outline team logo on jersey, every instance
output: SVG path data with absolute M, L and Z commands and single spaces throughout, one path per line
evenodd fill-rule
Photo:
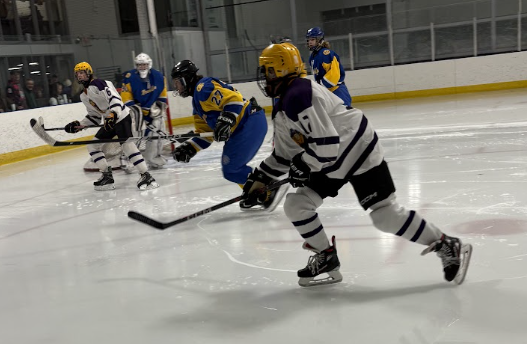
M 305 148 L 305 147 L 307 143 L 303 134 L 295 130 L 291 129 L 290 130 L 290 136 L 296 144 L 297 143 L 300 147 Z
M 129 71 L 125 76 L 125 78 L 129 78 L 131 75 L 131 74 Z
M 313 74 L 316 75 L 318 75 L 319 71 L 318 68 L 314 68 L 313 70 Z
M 204 83 L 199 83 L 201 84 L 198 84 L 197 88 L 196 88 L 198 92 L 201 91 L 202 87 L 203 89 Z
M 154 86 L 150 88 L 145 90 L 142 90 L 141 95 L 143 95 L 143 96 L 156 90 L 157 88 L 158 87 Z
M 330 53 L 330 51 L 328 50 L 324 50 L 323 53 L 325 55 L 329 55 Z

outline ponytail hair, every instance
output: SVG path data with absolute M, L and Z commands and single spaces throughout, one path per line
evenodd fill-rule
M 322 44 L 322 47 L 325 48 L 329 49 L 330 47 L 330 43 L 326 41 L 325 40 Z

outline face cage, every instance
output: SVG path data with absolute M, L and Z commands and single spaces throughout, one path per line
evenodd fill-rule
M 273 97 L 270 95 L 268 95 L 267 90 L 267 82 L 265 72 L 265 66 L 261 66 L 257 67 L 257 77 L 256 75 L 257 84 L 263 94 L 267 97 Z
M 174 88 L 173 95 L 175 96 L 179 96 L 183 98 L 184 98 L 189 96 L 189 92 L 188 87 L 186 81 L 184 77 L 177 77 L 173 78 L 173 84 Z M 180 93 L 177 88 L 176 83 L 176 81 L 179 81 L 183 87 L 184 89 L 184 91 Z
M 147 63 L 136 63 L 136 69 L 138 72 L 141 78 L 145 78 L 147 77 L 149 73 L 151 68 L 149 64 Z M 140 70 L 138 66 L 139 64 L 146 65 L 147 67 L 146 69 L 142 70 Z
M 313 37 L 306 37 L 306 46 L 310 51 L 317 50 L 323 44 L 324 38 L 323 36 L 317 36 Z M 316 40 L 316 45 L 315 45 L 312 47 L 309 46 L 309 41 L 311 38 L 315 38 Z

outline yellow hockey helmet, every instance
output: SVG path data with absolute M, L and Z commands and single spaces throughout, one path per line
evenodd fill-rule
M 91 66 L 86 62 L 79 62 L 74 68 L 74 72 L 75 78 L 79 84 L 81 84 L 86 88 L 89 86 L 93 78 L 93 70 Z M 87 77 L 87 79 L 81 80 L 79 80 L 77 73 L 79 73 L 80 72 L 85 72 Z
M 77 66 L 74 67 L 74 71 L 75 75 L 76 73 L 81 71 L 85 71 L 87 75 L 93 75 L 93 70 L 91 66 L 91 65 L 86 62 L 81 62 L 75 65 Z
M 301 56 L 299 50 L 292 43 L 286 42 L 287 43 L 272 44 L 265 48 L 259 58 L 258 77 L 258 84 L 263 93 L 269 97 L 277 97 L 283 90 L 286 85 L 283 81 L 295 78 L 300 76 L 304 68 Z

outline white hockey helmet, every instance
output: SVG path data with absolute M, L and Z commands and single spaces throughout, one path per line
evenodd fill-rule
M 139 73 L 141 78 L 146 78 L 149 72 L 152 67 L 152 60 L 149 55 L 148 55 L 144 53 L 141 53 L 135 57 L 134 63 Z M 140 65 L 141 64 L 147 64 L 149 68 L 145 69 L 139 69 L 138 65 Z

